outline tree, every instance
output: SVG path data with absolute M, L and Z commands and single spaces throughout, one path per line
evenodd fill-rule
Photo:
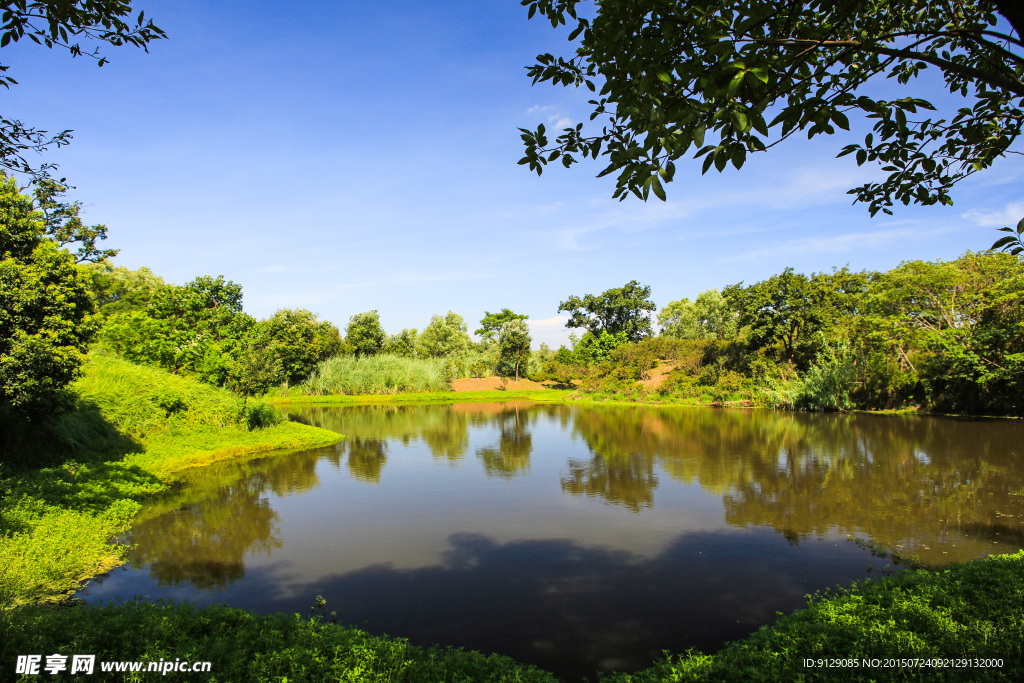
M 155 293 L 144 311 L 127 311 L 108 316 L 100 335 L 101 341 L 130 361 L 157 365 L 171 371 L 192 374 L 211 384 L 223 386 L 231 376 L 234 356 L 242 347 L 244 339 L 256 321 L 242 311 L 242 287 L 222 277 L 201 276 L 183 286 L 166 286 Z
M 647 312 L 655 310 L 656 306 L 650 299 L 651 288 L 632 280 L 620 288 L 609 289 L 600 295 L 571 296 L 565 301 L 560 303 L 558 311 L 570 313 L 570 318 L 566 324 L 566 328 L 584 328 L 598 336 L 605 330 L 613 336 L 623 332 L 627 341 L 634 342 L 652 334 L 651 322 Z
M 72 57 L 87 56 L 96 59 L 98 67 L 107 64 L 107 58 L 99 53 L 99 46 L 104 43 L 115 47 L 129 45 L 148 51 L 150 41 L 166 38 L 166 34 L 140 11 L 133 23 L 131 16 L 131 0 L 9 0 L 3 3 L 0 32 L 0 48 L 26 38 L 41 46 L 66 49 Z M 28 152 L 40 153 L 52 145 L 59 147 L 70 143 L 72 130 L 65 130 L 52 136 L 47 131 L 34 128 L 16 119 L 0 117 L 0 169 L 27 174 L 39 179 L 45 179 L 53 165 L 47 163 L 35 168 L 26 158 Z M 0 85 L 7 88 L 18 82 L 9 75 L 0 75 Z M 10 67 L 0 63 L 0 74 L 6 74 Z
M 712 289 L 700 293 L 694 303 L 687 298 L 671 302 L 658 313 L 658 322 L 663 336 L 679 339 L 735 339 L 737 332 L 737 316 L 736 312 L 717 289 Z
M 307 378 L 317 364 L 340 353 L 342 345 L 341 335 L 337 327 L 328 321 L 319 321 L 317 315 L 305 309 L 280 309 L 269 319 L 257 323 L 256 327 L 265 332 L 265 341 L 260 338 L 256 344 L 251 343 L 247 346 L 266 346 L 273 345 L 280 360 L 284 379 L 292 385 Z
M 34 194 L 36 206 L 43 212 L 46 234 L 61 246 L 76 243 L 81 244 L 75 257 L 76 262 L 100 262 L 117 255 L 119 250 L 112 249 L 102 250 L 96 246 L 97 240 L 106 240 L 107 230 L 105 225 L 85 226 L 79 215 L 82 205 L 80 201 L 67 202 L 59 200 L 70 188 L 64 181 L 56 181 L 50 178 L 41 178 L 34 183 Z
M 529 360 L 531 341 L 528 324 L 521 318 L 513 318 L 503 323 L 498 331 L 499 359 L 497 365 L 497 373 L 500 377 L 514 375 L 517 382 L 521 370 Z
M 981 254 L 968 252 L 953 262 L 911 261 L 873 278 L 866 292 L 861 321 L 856 337 L 862 355 L 880 353 L 894 366 L 923 380 L 928 387 L 927 396 L 918 397 L 942 412 L 968 412 L 990 414 L 1020 414 L 1024 407 L 1024 314 L 1024 263 L 1008 254 Z M 878 368 L 871 368 L 872 374 L 881 374 Z
M 741 283 L 726 287 L 723 293 L 730 306 L 739 312 L 738 325 L 749 327 L 749 344 L 754 349 L 777 349 L 782 359 L 806 367 L 817 352 L 816 340 L 818 333 L 832 329 L 857 311 L 858 294 L 864 290 L 868 277 L 866 273 L 852 273 L 845 268 L 829 273 L 817 273 L 809 277 L 786 268 L 783 273 L 746 287 Z
M 88 287 L 97 309 L 97 313 L 102 319 L 119 312 L 136 311 L 144 311 L 156 292 L 167 286 L 163 279 L 152 272 L 149 268 L 143 267 L 133 271 L 123 266 L 113 266 L 109 261 L 91 262 L 79 266 L 80 275 Z
M 74 258 L 46 236 L 44 216 L 33 208 L 32 199 L 20 193 L 13 178 L 3 178 L 0 182 L 0 408 L 10 409 L 30 419 L 38 419 L 67 409 L 72 403 L 64 388 L 78 375 L 83 355 L 96 330 L 91 298 L 75 267 Z
M 547 163 L 560 159 L 566 168 L 584 157 L 606 156 L 608 163 L 599 175 L 618 174 L 614 197 L 666 198 L 663 184 L 674 180 L 676 162 L 694 149 L 694 158 L 703 158 L 702 172 L 742 166 L 749 153 L 761 152 L 804 130 L 809 138 L 850 128 L 849 115 L 862 114 L 873 126 L 863 143 L 844 146 L 839 155 L 854 155 L 858 165 L 876 161 L 888 175 L 882 182 L 868 182 L 849 191 L 872 213 L 889 212 L 894 203 L 952 204 L 950 189 L 962 179 L 991 166 L 996 159 L 1010 153 L 1024 123 L 1024 11 L 1019 0 L 889 0 L 885 3 L 866 0 L 601 0 L 592 20 L 576 14 L 581 0 L 521 0 L 531 16 L 539 12 L 555 27 L 570 20 L 576 23 L 568 38 L 578 47 L 569 59 L 542 54 L 528 72 L 534 81 L 599 90 L 590 118 L 608 117 L 602 131 L 585 134 L 582 123 L 564 129 L 550 146 L 543 124 L 534 131 L 522 129 L 527 154 L 519 161 L 540 174 Z M 910 83 L 933 68 L 939 72 L 949 92 L 968 100 L 951 115 L 929 115 L 937 107 L 910 92 Z M 907 93 L 892 100 L 877 99 L 869 93 L 876 82 L 893 78 Z
M 444 316 L 436 315 L 431 317 L 431 321 L 419 336 L 417 344 L 417 352 L 420 356 L 437 358 L 447 356 L 461 356 L 467 353 L 472 343 L 467 331 L 467 326 L 462 316 L 450 311 Z
M 414 328 L 403 328 L 400 332 L 394 335 L 389 335 L 385 343 L 383 352 L 404 357 L 414 358 L 416 354 L 417 337 L 418 331 Z
M 377 310 L 373 310 L 351 316 L 345 333 L 346 342 L 357 356 L 375 355 L 381 352 L 385 344 L 386 335 L 380 323 Z
M 487 343 L 493 341 L 499 334 L 501 328 L 504 324 L 513 320 L 527 320 L 530 316 L 513 313 L 509 308 L 504 308 L 498 313 L 491 313 L 485 310 L 485 315 L 481 322 L 481 327 L 474 332 L 479 336 Z

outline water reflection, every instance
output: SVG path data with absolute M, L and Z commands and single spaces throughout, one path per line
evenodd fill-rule
M 1023 425 L 1008 421 L 964 421 L 860 415 L 825 415 L 735 411 L 626 408 L 577 412 L 572 428 L 586 441 L 594 457 L 585 463 L 570 461 L 564 491 L 597 495 L 635 511 L 651 505 L 658 481 L 654 473 L 655 462 L 669 477 L 723 496 L 726 522 L 737 527 L 771 526 L 794 541 L 834 530 L 870 536 L 877 542 L 919 554 L 925 562 L 940 563 L 1017 549 L 1024 534 L 1024 465 L 1019 456 Z
M 131 533 L 130 561 L 160 587 L 187 584 L 205 592 L 245 583 L 262 602 L 245 607 L 304 610 L 307 605 L 284 603 L 335 590 L 345 598 L 342 613 L 396 634 L 506 652 L 556 669 L 562 652 L 594 666 L 611 651 L 629 668 L 648 660 L 658 633 L 675 634 L 656 648 L 715 647 L 698 634 L 735 638 L 797 603 L 757 600 L 748 592 L 774 581 L 796 596 L 863 575 L 865 554 L 837 538 L 850 533 L 905 550 L 934 565 L 1015 550 L 1024 545 L 1024 464 L 1020 455 L 1024 423 L 704 409 L 608 408 L 499 403 L 446 406 L 375 406 L 301 409 L 292 417 L 346 434 L 337 446 L 196 469 L 179 492 L 146 507 Z M 713 629 L 694 609 L 741 615 L 743 605 L 754 611 Z M 269 572 L 270 559 L 287 570 Z M 431 608 L 410 612 L 417 601 Z
M 507 479 L 529 472 L 532 449 L 532 437 L 528 427 L 529 423 L 528 412 L 525 408 L 521 415 L 519 406 L 500 409 L 494 417 L 494 422 L 498 425 L 500 432 L 497 446 L 478 449 L 477 454 L 483 463 L 487 476 Z

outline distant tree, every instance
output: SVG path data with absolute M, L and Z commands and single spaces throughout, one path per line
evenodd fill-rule
M 527 320 L 530 316 L 513 313 L 509 308 L 504 308 L 498 313 L 492 313 L 485 311 L 485 315 L 481 322 L 481 327 L 474 332 L 486 342 L 491 342 L 497 337 L 503 324 L 515 320 Z
M 265 394 L 268 390 L 285 382 L 288 378 L 282 358 L 282 347 L 271 335 L 269 326 L 258 323 L 251 328 L 238 349 L 231 359 L 226 387 L 246 398 Z
M 351 316 L 345 333 L 346 341 L 356 356 L 376 355 L 383 349 L 386 339 L 386 334 L 381 326 L 377 309 L 357 314 Z
M 288 383 L 294 384 L 306 379 L 317 364 L 340 353 L 342 341 L 338 328 L 328 321 L 319 321 L 317 315 L 305 309 L 280 309 L 269 319 L 257 323 L 256 327 L 266 333 L 252 339 L 248 346 L 273 345 L 280 360 L 284 378 Z
M 96 305 L 98 315 L 103 318 L 119 312 L 133 311 L 144 311 L 156 292 L 167 286 L 163 279 L 152 272 L 149 268 L 143 267 L 133 271 L 123 266 L 113 266 L 108 260 L 95 263 L 86 263 L 79 266 L 80 273 Z
M 655 304 L 650 300 L 651 288 L 640 284 L 634 280 L 627 283 L 622 287 L 610 289 L 600 295 L 570 296 L 569 299 L 559 304 L 559 312 L 569 312 L 571 317 L 566 324 L 566 328 L 584 328 L 598 336 L 605 331 L 614 336 L 620 333 L 624 334 L 627 341 L 635 342 L 652 334 L 651 322 L 648 312 L 656 309 Z
M 1024 263 L 1008 254 L 967 253 L 952 262 L 912 261 L 874 277 L 866 292 L 855 339 L 863 355 L 877 349 L 894 365 L 924 381 L 928 387 L 927 397 L 920 397 L 942 412 L 1024 415 Z
M 738 325 L 749 327 L 749 343 L 753 349 L 776 349 L 782 359 L 806 367 L 815 354 L 818 332 L 828 331 L 856 312 L 860 292 L 864 292 L 868 277 L 866 273 L 853 273 L 844 268 L 831 273 L 817 273 L 810 277 L 793 272 L 793 268 L 786 268 L 783 273 L 746 287 L 742 283 L 726 287 L 723 293 L 730 307 L 739 312 Z
M 417 354 L 426 357 L 464 356 L 470 348 L 472 343 L 467 331 L 467 326 L 462 316 L 450 311 L 444 316 L 436 315 L 432 317 L 431 321 L 419 336 L 417 344 Z
M 390 335 L 385 342 L 383 352 L 395 355 L 412 358 L 416 356 L 417 335 L 418 331 L 414 328 L 403 328 L 400 332 L 394 335 Z
M 12 410 L 30 419 L 38 419 L 66 410 L 72 403 L 64 388 L 78 375 L 83 354 L 96 330 L 92 301 L 75 265 L 74 258 L 46 235 L 44 214 L 33 210 L 32 199 L 22 194 L 13 178 L 0 177 L 0 408 Z
M 502 376 L 514 376 L 516 381 L 529 360 L 531 340 L 527 323 L 521 318 L 513 318 L 503 323 L 498 330 L 499 359 L 497 365 L 497 375 Z
M 108 60 L 99 54 L 99 44 L 118 46 L 129 45 L 147 50 L 149 42 L 167 37 L 163 31 L 145 18 L 143 11 L 132 21 L 131 0 L 9 0 L 3 3 L 0 48 L 27 38 L 39 45 L 66 49 L 72 57 L 87 56 L 95 59 L 100 67 Z M 27 126 L 19 120 L 0 117 L 0 169 L 46 178 L 53 165 L 48 163 L 35 168 L 26 157 L 29 152 L 40 153 L 52 145 L 59 147 L 70 143 L 71 131 L 65 130 L 53 136 L 46 131 Z M 0 86 L 7 88 L 17 83 L 11 76 L 0 76 Z M 10 67 L 0 64 L 0 74 L 6 73 Z
M 687 298 L 671 302 L 658 313 L 658 324 L 662 328 L 661 335 L 678 339 L 734 339 L 737 333 L 737 314 L 717 289 L 712 289 L 700 293 L 694 303 Z

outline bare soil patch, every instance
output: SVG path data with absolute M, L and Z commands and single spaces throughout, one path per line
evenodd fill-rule
M 667 374 L 678 367 L 676 364 L 662 362 L 657 366 L 649 371 L 649 378 L 637 382 L 649 390 L 658 388 L 664 380 Z
M 545 384 L 524 378 L 518 380 L 495 377 L 488 377 L 484 378 L 462 378 L 452 381 L 452 391 L 457 392 L 464 392 L 494 390 L 500 389 L 506 381 L 508 390 L 535 390 L 551 388 Z

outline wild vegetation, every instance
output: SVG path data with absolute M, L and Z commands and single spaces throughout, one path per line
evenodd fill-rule
M 658 315 L 662 333 L 630 343 L 605 329 L 596 337 L 591 330 L 570 349 L 562 348 L 544 364 L 543 377 L 577 383 L 583 395 L 641 401 L 726 404 L 730 402 L 822 410 L 865 409 L 1024 416 L 1024 263 L 1010 254 L 968 253 L 951 262 L 908 261 L 888 272 L 851 272 L 845 269 L 805 276 L 789 269 L 764 281 L 702 292 L 695 303 L 685 299 L 667 304 Z M 658 365 L 672 369 L 657 387 L 645 382 Z

